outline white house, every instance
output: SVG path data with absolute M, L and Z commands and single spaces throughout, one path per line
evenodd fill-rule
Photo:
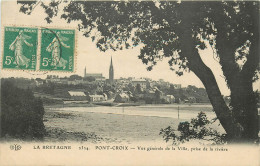
M 105 100 L 105 96 L 101 95 L 89 95 L 91 103 L 92 102 L 106 101 Z
M 172 95 L 167 95 L 163 98 L 169 103 L 174 103 L 175 101 L 175 97 Z
M 70 95 L 71 99 L 76 100 L 87 100 L 87 97 L 85 93 L 80 91 L 68 91 L 69 95 Z

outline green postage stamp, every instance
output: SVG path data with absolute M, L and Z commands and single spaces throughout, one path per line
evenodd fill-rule
M 73 71 L 74 65 L 74 58 L 75 34 L 75 30 L 51 29 L 44 29 L 44 27 L 41 31 L 41 51 L 40 66 L 40 70 L 58 70 L 69 71 Z
M 12 27 L 5 27 L 4 30 L 4 45 L 2 58 L 2 63 L 3 69 L 19 69 L 36 70 L 36 62 L 37 52 L 38 29 L 36 28 L 13 27 Z
M 16 27 L 4 27 L 4 45 L 2 59 L 2 69 L 15 69 L 41 71 L 57 71 L 72 72 L 74 71 L 75 43 L 75 30 L 71 29 L 58 29 L 38 28 Z M 39 60 L 39 62 L 36 61 Z

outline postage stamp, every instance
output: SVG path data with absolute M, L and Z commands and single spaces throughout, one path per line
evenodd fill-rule
M 4 44 L 2 60 L 2 65 L 3 69 L 13 69 L 32 70 L 36 70 L 37 48 L 38 30 L 37 28 L 19 27 L 5 27 L 4 30 Z
M 74 69 L 75 37 L 75 30 L 67 29 L 54 29 L 42 28 L 41 31 L 41 49 L 40 66 L 40 70 L 48 70 L 67 71 L 73 71 Z

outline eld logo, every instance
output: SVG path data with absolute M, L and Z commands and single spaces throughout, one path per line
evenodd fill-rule
M 22 148 L 21 145 L 15 144 L 13 145 L 11 145 L 10 148 L 12 150 L 18 151 L 19 150 Z

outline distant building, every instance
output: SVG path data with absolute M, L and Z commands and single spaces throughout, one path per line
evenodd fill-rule
M 132 79 L 132 83 L 134 87 L 135 86 L 136 88 L 137 84 L 141 84 L 140 85 L 142 89 L 146 89 L 147 81 L 144 79 L 140 79 L 142 78 L 138 79 Z
M 103 77 L 95 77 L 95 80 L 100 82 L 100 81 L 104 82 L 106 80 L 105 77 L 101 76 Z
M 105 77 L 103 77 L 102 73 L 88 73 L 86 72 L 86 68 L 85 66 L 84 73 L 84 78 L 88 77 L 92 77 L 96 79 L 94 80 L 101 80 L 101 81 L 105 80 Z
M 43 80 L 40 78 L 36 78 L 35 81 L 36 86 L 39 86 L 44 84 L 44 80 Z
M 181 84 L 174 84 L 174 88 L 177 89 L 181 89 Z
M 155 96 L 155 90 L 154 89 L 150 89 L 146 91 L 145 97 L 152 98 L 156 97 Z
M 167 101 L 165 102 L 171 103 L 175 103 L 175 97 L 172 95 L 167 95 L 163 98 Z
M 103 73 L 87 73 L 86 72 L 85 77 L 90 77 L 99 78 L 103 77 L 102 74 Z
M 79 101 L 80 100 L 87 100 L 87 97 L 85 93 L 80 91 L 68 91 L 69 94 L 71 99 Z
M 55 82 L 53 83 L 58 82 L 60 81 L 60 79 L 58 75 L 57 75 L 47 75 L 46 82 Z
M 105 96 L 101 95 L 89 95 L 90 101 L 92 102 L 96 102 L 105 101 Z
M 112 91 L 109 91 L 105 92 L 105 93 L 107 97 L 107 99 L 111 99 L 115 97 L 115 95 Z
M 114 79 L 114 70 L 113 65 L 112 58 L 111 56 L 111 61 L 109 69 L 109 82 L 112 83 L 113 83 Z
M 115 98 L 114 102 L 123 103 L 131 101 L 130 100 L 130 98 L 128 94 L 126 93 L 119 93 L 121 94 L 117 94 Z
M 77 85 L 82 84 L 85 82 L 81 79 L 77 80 L 68 80 L 67 83 L 69 85 Z

